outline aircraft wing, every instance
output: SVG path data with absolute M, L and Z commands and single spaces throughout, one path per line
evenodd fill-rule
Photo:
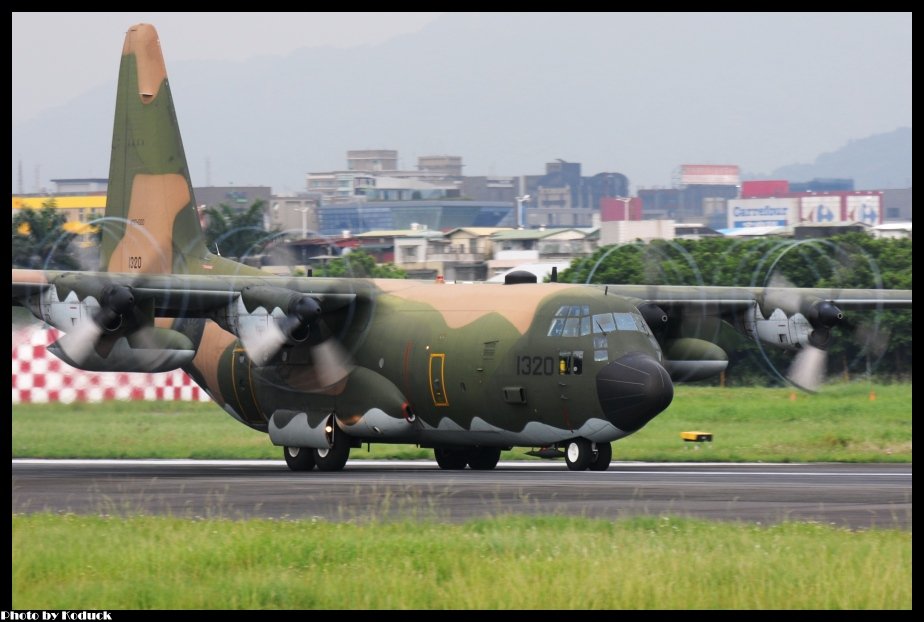
M 284 345 L 306 341 L 310 336 L 314 343 L 331 334 L 330 319 L 359 298 L 368 298 L 372 285 L 364 280 L 235 275 L 174 275 L 107 272 L 68 272 L 12 269 L 11 304 L 28 308 L 32 314 L 65 333 L 51 348 L 54 353 L 73 366 L 93 371 L 126 371 L 157 372 L 176 368 L 190 361 L 195 354 L 195 347 L 184 330 L 160 318 L 213 320 L 222 328 L 238 337 L 254 361 L 265 365 Z
M 622 285 L 601 285 L 611 293 L 628 296 L 669 309 L 680 309 L 721 315 L 744 311 L 758 305 L 766 318 L 777 308 L 789 314 L 800 312 L 805 314 L 815 305 L 825 301 L 845 310 L 866 310 L 908 308 L 912 307 L 912 290 L 848 289 L 817 288 L 688 286 Z
M 217 310 L 233 302 L 245 292 L 257 288 L 271 288 L 309 295 L 318 301 L 325 312 L 339 308 L 352 302 L 358 294 L 369 289 L 363 280 L 260 276 L 193 275 L 174 275 L 97 272 L 78 272 L 13 269 L 11 289 L 12 304 L 27 306 L 28 299 L 54 290 L 58 300 L 63 301 L 73 293 L 79 301 L 91 295 L 98 300 L 105 288 L 114 286 L 130 288 L 137 305 L 150 304 L 155 317 L 194 318 L 209 317 Z
M 810 391 L 818 389 L 826 366 L 826 350 L 832 338 L 832 329 L 846 320 L 848 312 L 908 308 L 912 306 L 912 290 L 757 287 L 602 285 L 607 292 L 639 299 L 638 307 L 652 328 L 662 332 L 668 368 L 679 374 L 689 373 L 689 379 L 698 379 L 697 371 L 709 371 L 713 359 L 725 360 L 724 353 L 720 356 L 704 342 L 719 344 L 724 348 L 735 347 L 732 335 L 746 336 L 766 346 L 798 351 L 785 377 L 794 385 Z

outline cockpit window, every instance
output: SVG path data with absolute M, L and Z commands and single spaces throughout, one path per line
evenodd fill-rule
M 574 337 L 590 335 L 592 328 L 589 305 L 563 305 L 556 312 L 549 329 L 548 336 L 555 337 L 563 336 L 566 337 Z
M 593 332 L 598 334 L 600 333 L 607 334 L 616 330 L 616 325 L 612 313 L 606 313 L 602 314 L 597 314 L 592 317 Z
M 592 333 L 605 335 L 617 331 L 630 331 L 651 334 L 641 315 L 634 313 L 621 312 L 590 315 L 590 305 L 562 305 L 556 312 L 549 329 L 548 336 L 553 337 L 571 337 L 586 336 Z
M 627 331 L 636 331 L 637 329 L 635 322 L 630 313 L 614 313 L 616 326 L 618 330 Z
M 631 315 L 635 321 L 638 331 L 644 334 L 651 334 L 650 330 L 647 324 L 641 315 L 633 313 Z
M 565 323 L 565 319 L 560 317 L 553 318 L 553 320 L 549 330 L 548 336 L 555 337 L 561 336 Z
M 644 320 L 640 315 L 632 313 L 618 313 L 607 313 L 594 315 L 592 319 L 593 329 L 593 333 L 598 334 L 608 334 L 616 330 L 640 332 L 645 334 L 649 334 L 649 330 Z
M 581 327 L 580 332 L 581 336 L 585 336 L 591 334 L 591 317 L 588 315 L 586 315 L 581 318 Z

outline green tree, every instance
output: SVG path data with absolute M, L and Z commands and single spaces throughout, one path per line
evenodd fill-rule
M 71 247 L 75 235 L 65 231 L 63 227 L 67 217 L 57 209 L 54 199 L 44 201 L 41 209 L 21 209 L 12 219 L 12 266 L 21 268 L 74 270 L 80 267 Z
M 390 263 L 377 265 L 373 256 L 362 250 L 355 250 L 348 254 L 329 261 L 322 271 L 323 276 L 336 277 L 375 278 L 390 278 L 403 279 L 407 277 L 405 271 Z
M 223 256 L 241 259 L 250 256 L 259 254 L 272 239 L 275 229 L 269 231 L 265 230 L 264 215 L 267 204 L 262 200 L 256 200 L 247 209 L 238 209 L 222 203 L 217 208 L 209 207 L 205 209 L 207 220 L 205 235 L 209 249 Z
M 762 286 L 770 285 L 803 287 L 912 289 L 911 240 L 876 239 L 862 233 L 853 233 L 820 240 L 707 238 L 702 240 L 654 241 L 648 244 L 636 243 L 601 248 L 591 257 L 576 260 L 559 276 L 561 282 L 584 283 L 675 285 Z M 871 370 L 880 375 L 911 375 L 911 311 L 849 311 L 846 321 L 836 329 L 829 351 L 829 369 L 832 373 L 853 375 Z M 768 364 L 784 373 L 792 359 L 792 354 L 767 347 L 762 351 L 755 344 L 736 338 L 737 344 L 724 344 L 731 357 L 729 380 L 753 382 L 765 377 Z M 721 334 L 730 335 L 731 330 L 723 330 Z

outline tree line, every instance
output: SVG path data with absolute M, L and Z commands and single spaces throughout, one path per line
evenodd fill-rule
M 912 247 L 910 239 L 878 239 L 858 232 L 822 239 L 798 240 L 782 238 L 739 239 L 713 236 L 699 240 L 660 240 L 602 247 L 589 257 L 577 259 L 558 277 L 561 282 L 586 283 L 709 286 L 784 286 L 803 287 L 912 289 Z M 842 325 L 835 329 L 834 339 L 828 350 L 828 373 L 852 378 L 860 375 L 875 374 L 881 378 L 911 378 L 911 310 L 875 311 L 851 311 Z M 727 379 L 731 383 L 755 383 L 765 378 L 780 380 L 776 371 L 786 371 L 793 355 L 770 348 L 764 349 L 742 338 L 731 355 Z
M 697 240 L 660 240 L 602 247 L 588 257 L 578 258 L 559 277 L 560 282 L 706 286 L 771 286 L 912 289 L 912 252 L 910 239 L 877 239 L 857 232 L 819 240 L 795 240 L 783 238 L 742 239 L 713 237 Z M 872 373 L 884 378 L 908 378 L 911 374 L 911 310 L 850 312 L 828 350 L 829 373 L 853 377 Z M 86 235 L 96 236 L 76 246 L 77 235 L 64 229 L 66 218 L 50 198 L 40 210 L 22 209 L 12 219 L 12 267 L 67 270 L 96 269 L 89 246 L 98 245 L 98 231 Z M 205 237 L 211 251 L 241 259 L 261 253 L 267 245 L 280 237 L 279 232 L 265 226 L 265 203 L 258 200 L 245 210 L 222 205 L 206 210 Z M 727 378 L 730 383 L 754 383 L 767 378 L 779 380 L 781 375 L 772 370 L 786 370 L 792 355 L 742 340 L 729 351 L 730 363 Z M 316 276 L 347 277 L 405 278 L 405 272 L 392 264 L 378 265 L 372 256 L 360 249 L 340 258 L 332 259 L 314 272 Z
M 12 266 L 16 268 L 59 270 L 97 270 L 99 265 L 99 250 L 100 232 L 98 227 L 92 227 L 91 238 L 78 245 L 78 234 L 65 229 L 67 218 L 63 211 L 57 209 L 54 199 L 50 198 L 38 209 L 20 209 L 12 219 Z M 241 261 L 258 256 L 272 244 L 282 239 L 282 232 L 265 222 L 266 201 L 256 200 L 248 208 L 237 208 L 224 204 L 204 209 L 202 215 L 204 223 L 203 232 L 207 247 L 211 252 Z M 389 263 L 377 264 L 372 256 L 360 249 L 342 257 L 330 260 L 317 269 L 315 275 L 364 278 L 406 278 L 406 272 Z

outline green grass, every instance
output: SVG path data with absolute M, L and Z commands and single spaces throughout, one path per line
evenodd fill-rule
M 636 434 L 614 444 L 614 460 L 683 461 L 797 461 L 912 462 L 911 384 L 875 386 L 876 401 L 869 400 L 870 386 L 862 383 L 827 386 L 821 394 L 809 395 L 784 389 L 750 388 L 677 387 L 672 406 Z M 280 459 L 282 450 L 271 445 L 267 437 L 240 424 L 213 404 L 170 402 L 113 402 L 98 404 L 46 405 L 15 405 L 12 413 L 12 447 L 14 457 L 146 458 L 203 458 Z M 432 451 L 405 445 L 372 445 L 372 451 L 353 449 L 352 458 L 432 458 Z M 683 443 L 678 435 L 685 430 L 701 430 L 714 433 L 714 443 Z M 523 457 L 523 449 L 504 453 L 504 458 Z
M 636 434 L 614 444 L 614 459 L 657 461 L 752 461 L 785 462 L 825 461 L 844 462 L 912 462 L 912 389 L 910 384 L 878 385 L 874 387 L 875 400 L 870 399 L 870 384 L 854 383 L 826 386 L 820 393 L 812 395 L 781 388 L 747 388 L 677 387 L 672 405 Z M 679 438 L 680 431 L 711 431 L 714 435 L 713 443 L 683 443 Z
M 370 522 L 365 524 L 259 520 L 188 520 L 165 517 L 95 517 L 39 514 L 12 517 L 12 605 L 13 609 L 230 608 L 582 608 L 735 609 L 819 608 L 908 609 L 912 608 L 912 534 L 905 530 L 850 531 L 817 524 L 786 523 L 769 527 L 668 518 L 638 518 L 616 521 L 553 517 L 537 518 L 505 517 L 462 524 Z

